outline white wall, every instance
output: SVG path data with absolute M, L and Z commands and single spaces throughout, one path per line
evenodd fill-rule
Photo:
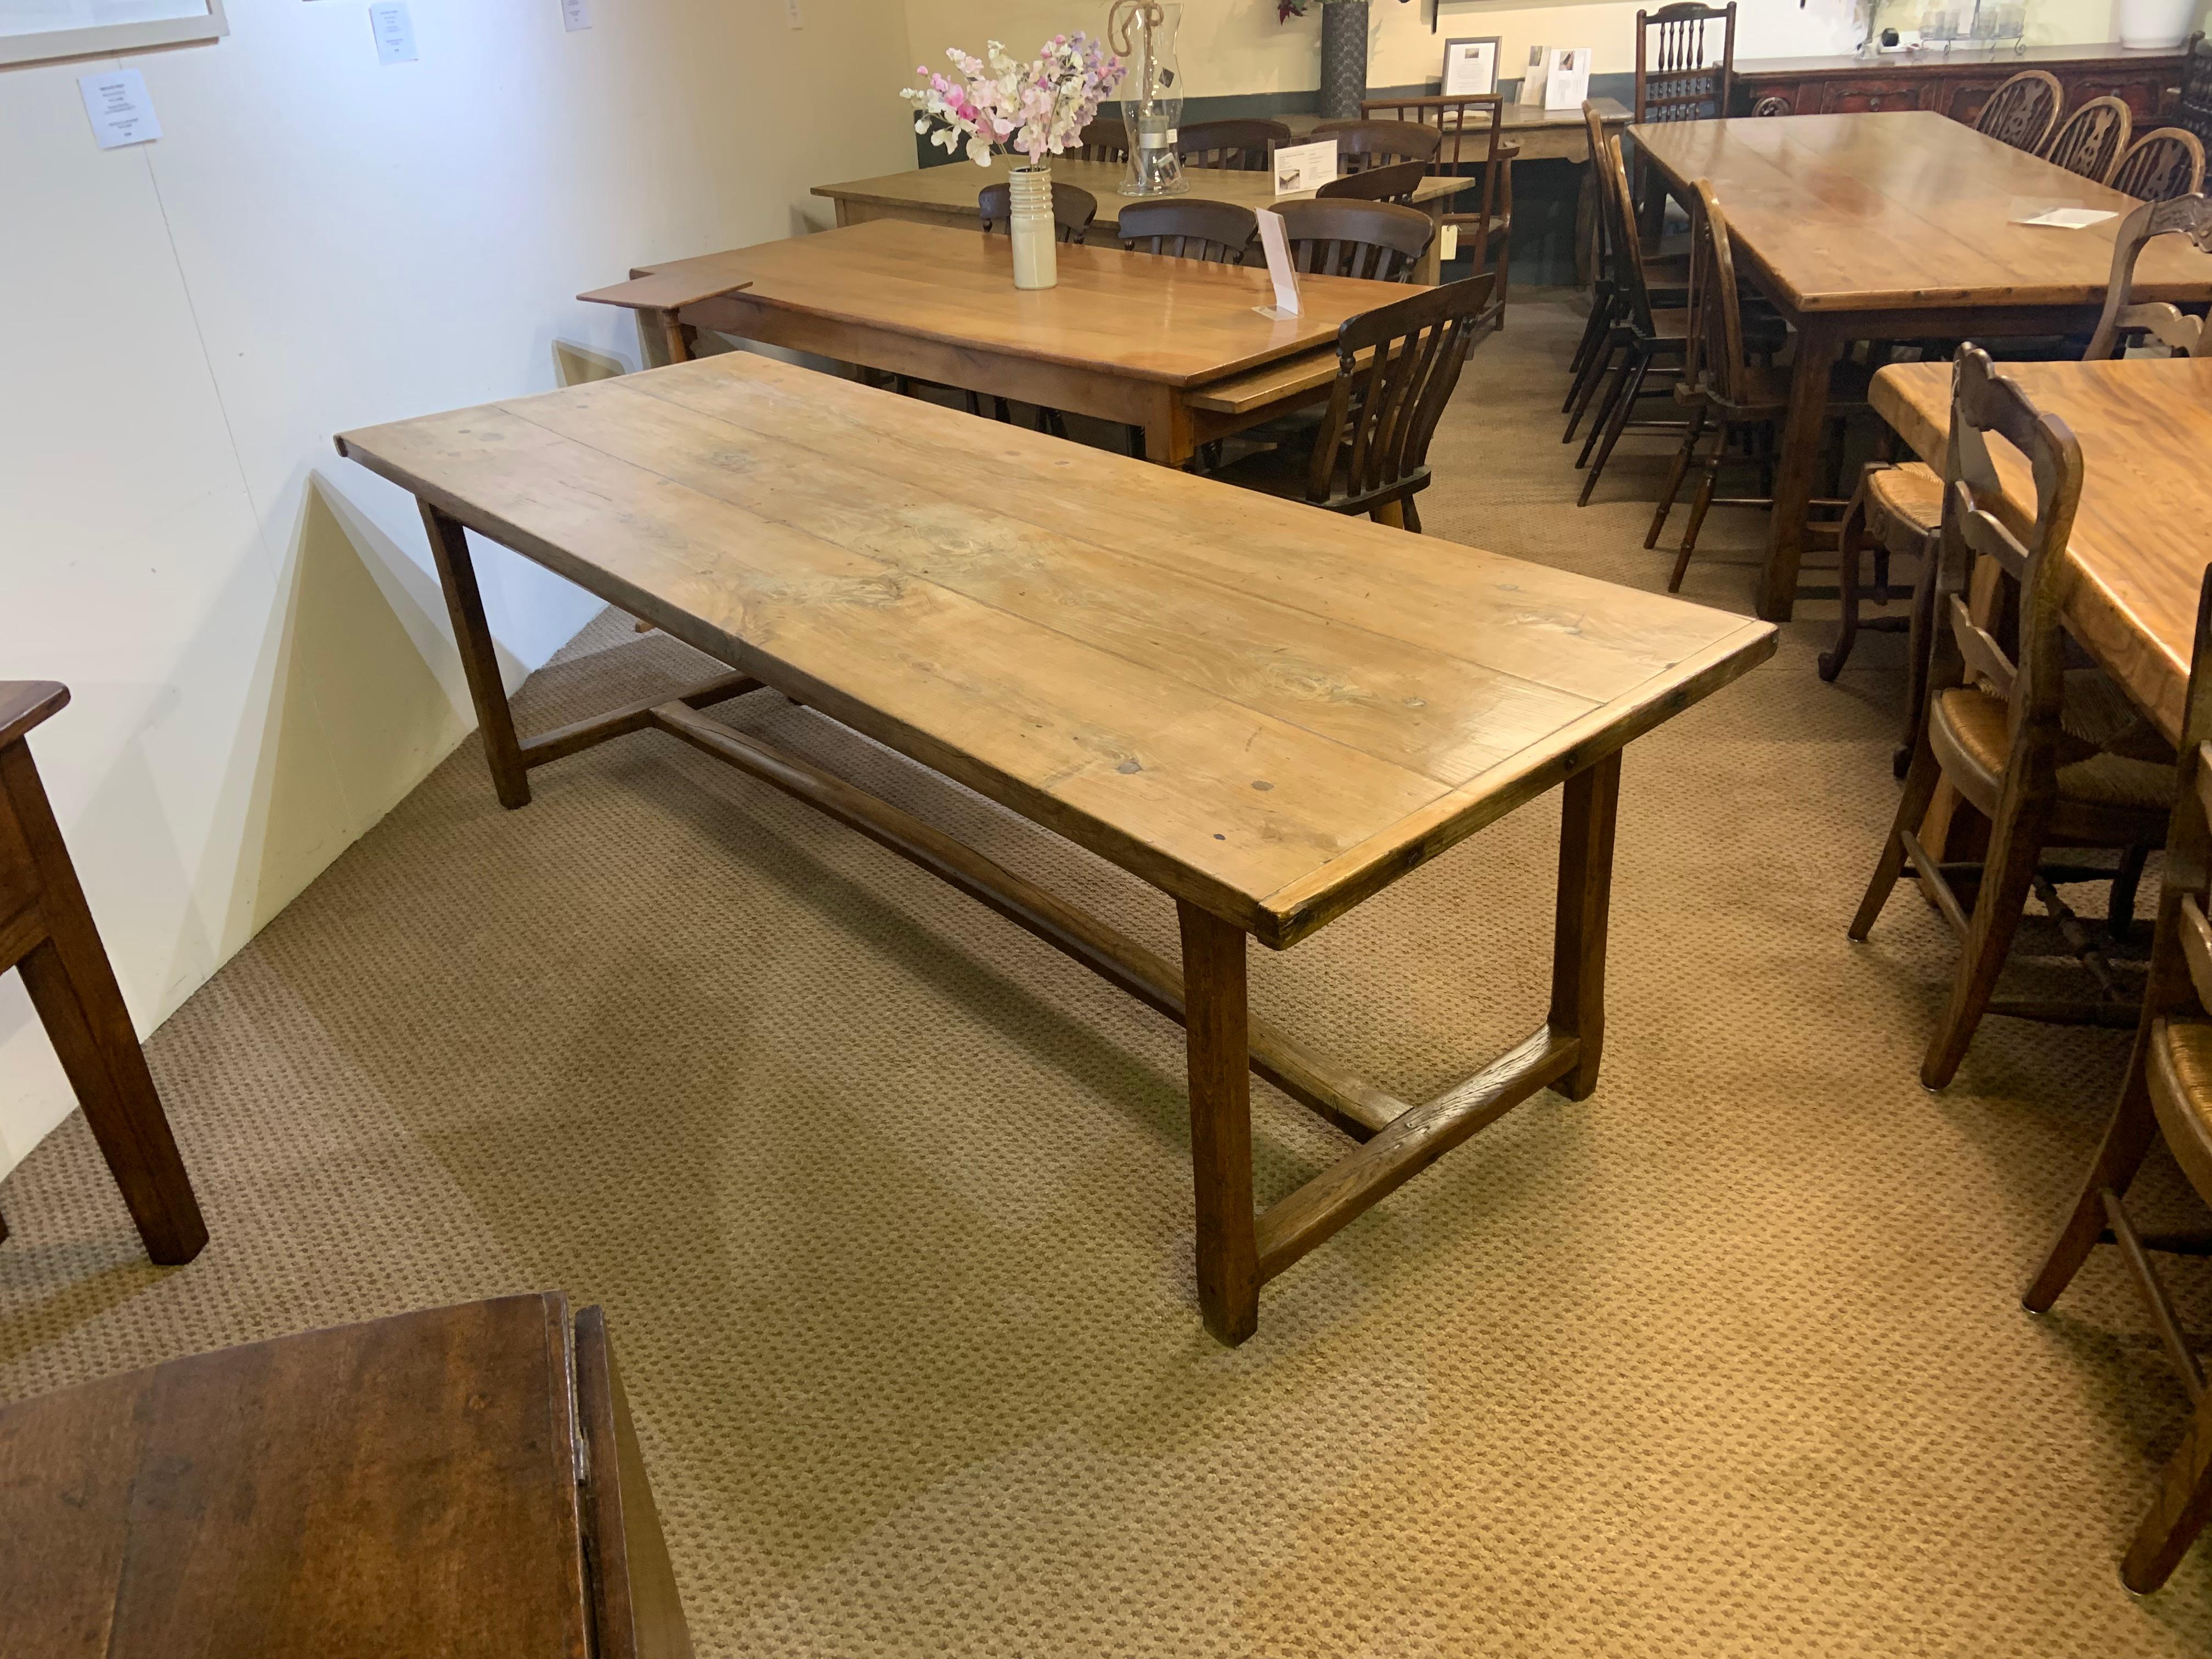
M 557 341 L 635 363 L 629 318 L 571 298 L 643 262 L 783 236 L 829 217 L 809 185 L 911 165 L 911 131 L 896 100 L 906 40 L 900 0 L 804 0 L 803 28 L 787 28 L 781 0 L 592 0 L 593 29 L 564 33 L 558 0 L 411 0 L 420 62 L 379 66 L 362 0 L 228 0 L 233 35 L 216 45 L 135 56 L 165 131 L 155 143 L 105 153 L 94 148 L 76 78 L 115 60 L 0 70 L 0 678 L 64 680 L 76 698 L 32 743 L 140 1030 L 149 1030 L 457 743 L 472 722 L 412 502 L 332 453 L 334 430 L 555 386 Z M 74 1104 L 15 975 L 0 975 L 0 1174 Z M 507 555 L 480 565 L 511 680 L 545 659 L 597 605 Z

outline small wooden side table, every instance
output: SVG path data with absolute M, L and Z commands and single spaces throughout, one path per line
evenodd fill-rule
M 690 1659 L 692 1651 L 600 1309 L 571 1315 L 564 1295 L 546 1291 L 424 1311 L 199 1354 L 0 1408 L 0 1659 L 143 1659 L 186 1654 L 237 1659 Z
M 29 751 L 26 734 L 69 702 L 67 688 L 51 682 L 0 682 L 0 972 L 18 969 L 153 1261 L 167 1265 L 190 1261 L 207 1242 L 207 1231 L 114 975 Z

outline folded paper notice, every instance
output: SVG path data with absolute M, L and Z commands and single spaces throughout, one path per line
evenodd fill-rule
M 2030 226 L 2079 229 L 2118 217 L 2117 212 L 2076 207 L 2057 207 L 2028 216 L 2015 216 L 2010 222 Z
M 1339 156 L 1337 142 L 1333 138 L 1303 145 L 1278 147 L 1272 156 L 1275 193 L 1279 197 L 1315 191 L 1339 177 Z
M 1261 314 L 1280 319 L 1301 315 L 1297 277 L 1289 247 L 1285 222 L 1279 214 L 1268 209 L 1257 210 L 1261 238 L 1277 302 L 1273 307 L 1255 307 Z

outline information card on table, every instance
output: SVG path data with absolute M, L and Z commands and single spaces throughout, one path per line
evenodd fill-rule
M 1288 243 L 1285 223 L 1279 213 L 1263 209 L 1257 211 L 1260 234 L 1276 298 L 1275 306 L 1254 307 L 1260 314 L 1280 320 L 1302 314 L 1296 273 Z

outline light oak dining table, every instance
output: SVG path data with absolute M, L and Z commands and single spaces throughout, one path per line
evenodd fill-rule
M 531 769 L 640 732 L 674 738 L 833 817 L 973 897 L 1186 1029 L 1199 1302 L 1206 1328 L 1231 1345 L 1255 1330 L 1260 1286 L 1510 1107 L 1547 1086 L 1580 1100 L 1596 1082 L 1621 750 L 1772 654 L 1776 631 L 1765 623 L 1254 494 L 747 353 L 744 352 L 340 434 L 338 451 L 417 497 L 447 599 L 498 799 L 526 806 Z M 1475 832 L 1558 786 L 1564 790 L 1548 1004 L 1526 1040 L 1425 1103 L 1401 1099 L 1248 1012 L 1247 943 L 1289 949 Z M 469 532 L 512 550 L 727 665 L 726 672 L 545 733 L 516 732 L 467 544 Z M 1093 853 L 1176 907 L 1180 966 L 902 810 L 752 734 L 741 702 L 729 720 L 704 711 L 769 688 Z M 1254 1071 L 1345 1133 L 1343 1155 L 1255 1216 L 1249 1088 Z
M 1632 126 L 1628 131 L 1677 196 L 1689 197 L 1697 180 L 1709 181 L 1726 215 L 1736 262 L 1795 331 L 1795 368 L 1775 476 L 1769 550 L 1756 600 L 1759 616 L 1786 621 L 1793 606 L 1833 367 L 1852 341 L 1954 340 L 2087 333 L 2103 305 L 2118 224 L 2138 203 L 1929 111 L 1697 121 Z M 2212 300 L 2212 258 L 2171 236 L 2147 248 L 2136 270 L 2136 297 L 2185 303 Z M 2025 213 L 2062 204 L 2106 210 L 2116 217 L 2077 231 L 2012 223 Z
M 2171 742 L 2179 740 L 2200 587 L 2212 557 L 2212 479 L 2206 476 L 2206 457 L 2212 454 L 2212 359 L 2136 358 L 2092 362 L 2021 362 L 1999 365 L 2039 408 L 2065 423 L 2081 446 L 2083 489 L 2065 556 L 2077 577 L 2066 592 L 2066 626 Z M 1949 363 L 1897 364 L 1879 371 L 1872 383 L 1872 406 L 1916 453 L 1941 471 L 1945 462 L 1953 395 Z M 1990 508 L 2023 537 L 2033 520 L 2035 494 L 2027 459 L 1999 440 L 1989 446 L 2005 495 Z
M 1082 245 L 1059 247 L 1057 285 L 1027 292 L 1013 288 L 1011 238 L 981 234 L 970 204 L 965 228 L 887 219 L 640 270 L 633 280 L 580 296 L 638 310 L 647 338 L 699 328 L 886 372 L 1144 428 L 1146 459 L 1178 467 L 1204 445 L 1309 402 L 1336 374 L 1335 333 L 1346 319 L 1410 296 L 1407 284 L 1310 274 L 1299 278 L 1300 315 L 1282 319 L 1260 314 L 1274 299 L 1267 270 Z

